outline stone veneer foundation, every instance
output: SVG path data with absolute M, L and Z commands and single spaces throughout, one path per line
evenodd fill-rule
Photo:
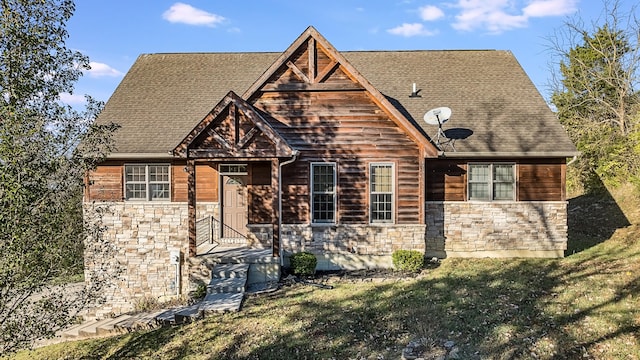
M 102 244 L 85 244 L 85 281 L 90 283 L 96 271 L 110 272 L 113 283 L 103 292 L 105 303 L 93 310 L 96 318 L 132 311 L 139 305 L 149 301 L 163 301 L 179 295 L 185 295 L 189 292 L 190 282 L 191 262 L 188 258 L 188 209 L 186 203 L 152 202 L 139 203 L 130 202 L 101 203 L 85 204 L 85 214 L 87 218 L 92 218 L 87 212 L 102 211 Z M 197 203 L 197 218 L 207 215 L 218 215 L 218 203 Z M 176 284 L 176 265 L 170 262 L 170 251 L 179 251 L 181 255 L 180 268 L 180 284 Z M 105 259 L 100 254 L 101 246 L 110 246 L 114 249 L 115 257 Z
M 447 257 L 563 257 L 567 244 L 567 203 L 563 201 L 557 202 L 490 202 L 486 203 L 464 202 L 426 202 L 426 221 L 427 225 L 426 256 Z
M 287 266 L 289 254 L 308 250 L 318 256 L 318 270 L 385 268 L 392 267 L 391 254 L 397 249 L 418 250 L 430 257 L 562 257 L 566 248 L 567 236 L 567 202 L 501 202 L 485 203 L 463 202 L 426 202 L 426 224 L 334 225 L 282 224 L 282 246 Z M 103 240 L 86 246 L 85 261 L 85 280 L 90 283 L 96 271 L 103 271 L 101 278 L 115 279 L 104 292 L 105 303 L 94 311 L 95 318 L 131 311 L 146 301 L 162 301 L 180 295 L 186 295 L 194 280 L 205 280 L 209 275 L 200 258 L 188 258 L 188 211 L 186 203 L 150 202 L 143 203 L 127 202 L 85 204 L 86 219 L 92 218 L 91 212 L 102 211 Z M 259 248 L 268 248 L 273 238 L 273 225 L 250 225 L 248 245 Z M 197 218 L 219 214 L 218 203 L 197 203 Z M 180 284 L 176 284 L 176 266 L 170 262 L 170 251 L 181 251 Z M 100 254 L 100 246 L 111 247 L 115 253 L 106 258 Z
M 425 251 L 425 225 L 399 225 L 395 224 L 367 225 L 358 225 L 344 224 L 336 225 L 282 224 L 282 246 L 285 253 L 285 265 L 287 265 L 288 255 L 298 252 L 306 251 L 314 253 L 318 259 L 317 270 L 330 270 L 345 269 L 350 270 L 372 268 L 392 268 L 391 254 L 398 249 Z

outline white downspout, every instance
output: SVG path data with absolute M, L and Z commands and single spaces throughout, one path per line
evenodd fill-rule
M 578 156 L 576 155 L 574 155 L 572 159 L 569 163 L 566 164 L 566 166 L 569 166 L 576 161 L 577 161 Z
M 292 158 L 288 160 L 279 164 L 278 181 L 278 233 L 279 249 L 280 265 L 284 267 L 284 261 L 282 241 L 282 170 L 283 166 L 293 163 L 297 158 L 299 151 L 297 150 L 293 150 Z

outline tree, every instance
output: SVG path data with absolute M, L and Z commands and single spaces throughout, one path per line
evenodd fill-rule
M 639 35 L 640 24 L 635 16 L 635 7 L 625 14 L 618 1 L 604 1 L 603 20 L 593 22 L 590 28 L 586 27 L 580 19 L 572 19 L 566 22 L 564 28 L 550 39 L 550 48 L 558 61 L 557 67 L 560 80 L 556 82 L 551 100 L 556 109 L 559 118 L 582 155 L 577 163 L 577 175 L 582 186 L 587 190 L 597 189 L 601 179 L 614 183 L 630 180 L 640 187 L 640 130 L 639 123 L 640 97 L 637 90 L 640 59 Z
M 83 304 L 94 296 L 97 289 L 84 288 L 72 297 L 51 287 L 51 281 L 79 271 L 77 254 L 86 236 L 100 236 L 100 229 L 82 223 L 82 206 L 83 176 L 110 151 L 110 134 L 117 128 L 113 124 L 97 126 L 92 123 L 102 105 L 89 98 L 87 108 L 82 113 L 60 102 L 60 93 L 72 93 L 74 84 L 88 67 L 88 58 L 80 53 L 66 48 L 65 42 L 69 35 L 64 27 L 74 11 L 73 0 L 0 0 L 0 286 L 0 353 L 5 353 L 29 346 L 35 339 L 51 336 L 60 328 L 68 324 Z

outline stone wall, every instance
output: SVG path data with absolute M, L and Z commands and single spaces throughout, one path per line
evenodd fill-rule
M 271 248 L 273 243 L 273 232 L 274 226 L 271 224 L 247 224 L 247 245 L 251 248 L 255 248 L 264 249 Z
M 441 257 L 562 257 L 567 244 L 567 202 L 488 202 L 484 203 L 466 202 L 426 202 L 426 220 L 427 226 L 426 255 Z
M 396 250 L 401 249 L 425 251 L 425 226 L 416 224 L 406 225 L 389 224 L 381 225 L 319 225 L 297 224 L 282 224 L 282 245 L 285 255 L 303 251 L 310 251 L 318 256 L 318 270 L 349 269 L 357 269 L 383 267 L 392 267 L 391 254 Z
M 107 290 L 103 292 L 106 302 L 94 311 L 95 318 L 131 311 L 144 302 L 153 301 L 164 301 L 179 294 L 186 295 L 189 290 L 189 261 L 185 259 L 188 255 L 188 211 L 186 203 L 151 202 L 114 202 L 112 203 L 85 203 L 85 219 L 97 219 L 96 212 L 101 213 L 102 238 L 87 241 L 85 255 L 85 280 L 90 283 L 98 278 L 97 272 L 104 272 L 112 281 Z M 197 203 L 197 218 L 207 215 L 216 215 L 218 211 L 218 203 Z M 170 263 L 170 251 L 181 251 L 180 286 L 176 283 L 176 266 Z M 113 249 L 109 258 L 100 255 L 107 245 Z

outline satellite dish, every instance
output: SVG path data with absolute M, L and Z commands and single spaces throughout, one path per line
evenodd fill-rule
M 436 144 L 439 148 L 443 145 L 450 145 L 455 151 L 455 147 L 453 146 L 452 139 L 448 139 L 442 128 L 442 124 L 448 121 L 452 114 L 451 108 L 447 107 L 439 107 L 430 110 L 426 112 L 423 118 L 426 123 L 430 125 L 438 125 L 438 131 L 436 137 Z M 441 141 L 441 137 L 445 139 L 445 141 Z
M 441 125 L 448 121 L 451 116 L 452 112 L 450 108 L 446 107 L 440 107 L 429 110 L 424 116 L 424 120 L 427 124 L 434 125 Z

